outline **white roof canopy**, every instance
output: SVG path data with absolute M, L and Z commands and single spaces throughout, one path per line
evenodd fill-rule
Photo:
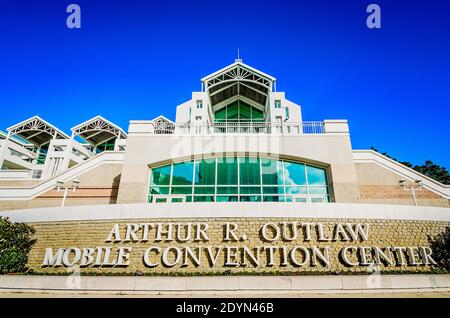
M 238 95 L 243 96 L 255 102 L 260 105 L 265 106 L 269 92 L 272 91 L 272 87 L 276 80 L 275 78 L 237 60 L 236 62 L 226 67 L 203 78 L 202 81 L 204 88 L 208 93 L 210 97 L 212 107 Z
M 62 131 L 56 127 L 47 122 L 38 116 L 35 116 L 28 119 L 10 127 L 6 129 L 11 135 L 15 135 L 37 146 L 45 145 L 52 139 L 69 139 L 70 137 Z
M 169 119 L 168 119 L 162 115 L 160 115 L 152 120 L 154 128 L 154 133 L 157 134 L 170 134 L 174 133 L 174 131 L 175 127 L 174 122 Z
M 70 129 L 74 135 L 80 137 L 92 145 L 96 145 L 101 144 L 115 137 L 122 139 L 126 139 L 127 135 L 120 127 L 107 120 L 101 116 L 96 116 Z

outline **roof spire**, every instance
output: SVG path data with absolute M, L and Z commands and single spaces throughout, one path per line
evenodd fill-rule
M 237 59 L 235 59 L 235 62 L 238 63 L 242 63 L 242 59 L 240 59 L 240 50 L 241 49 L 237 48 Z

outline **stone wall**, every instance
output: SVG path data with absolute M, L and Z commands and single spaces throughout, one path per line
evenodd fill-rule
M 378 269 L 371 266 L 346 266 L 339 253 L 347 246 L 364 247 L 429 247 L 428 239 L 443 231 L 450 223 L 437 221 L 352 219 L 296 218 L 245 218 L 241 217 L 225 218 L 209 218 L 147 219 L 139 219 L 92 221 L 71 221 L 43 223 L 30 223 L 36 230 L 35 236 L 37 240 L 29 256 L 29 265 L 34 271 L 50 273 L 65 273 L 74 271 L 64 266 L 56 267 L 42 267 L 46 248 L 53 248 L 53 254 L 60 248 L 81 248 L 112 247 L 110 260 L 118 260 L 118 247 L 131 247 L 129 266 L 89 266 L 80 268 L 82 273 L 132 274 L 138 272 L 146 274 L 224 274 L 242 272 L 253 274 L 267 273 L 277 274 L 355 272 L 370 272 Z M 150 246 L 162 248 L 160 254 L 155 251 L 149 255 L 150 262 L 160 262 L 163 251 L 169 247 L 177 247 L 181 249 L 188 247 L 193 249 L 201 247 L 200 256 L 202 262 L 199 267 L 187 256 L 187 266 L 182 265 L 184 257 L 174 266 L 159 265 L 154 267 L 144 266 L 143 255 Z M 187 242 L 166 241 L 164 232 L 161 241 L 155 241 L 157 223 L 162 223 L 161 230 L 167 230 L 168 223 L 180 223 L 182 231 L 187 231 L 187 223 L 192 223 L 192 228 L 198 223 L 207 223 L 209 227 L 206 232 L 209 240 L 195 241 L 195 232 Z M 316 257 L 316 265 L 312 264 L 314 254 L 310 253 L 310 260 L 303 266 L 295 265 L 290 258 L 284 266 L 282 245 L 290 252 L 295 246 L 301 246 L 311 251 L 315 247 L 322 250 L 329 246 L 329 266 Z M 406 264 L 399 266 L 400 260 L 398 254 L 392 252 L 393 265 L 384 262 L 377 268 L 382 271 L 429 272 L 432 268 L 428 265 L 410 265 L 414 257 L 407 253 L 404 254 Z M 294 236 L 293 228 L 298 228 L 297 237 L 292 240 L 281 239 L 267 242 L 262 236 L 261 228 L 268 223 L 274 223 L 282 229 L 282 222 L 297 222 L 296 226 L 287 225 L 286 232 L 290 239 Z M 345 239 L 345 235 L 339 234 L 334 238 L 337 223 L 342 224 L 366 224 L 368 228 L 368 240 L 360 236 L 354 241 Z M 209 245 L 215 253 L 219 247 L 231 246 L 240 248 L 234 259 L 240 264 L 236 266 L 226 266 L 227 254 L 224 250 L 218 254 L 216 266 L 211 266 L 206 249 Z M 138 238 L 137 242 L 123 242 L 127 224 L 156 224 L 149 229 L 148 240 L 143 241 L 144 227 L 135 232 Z M 227 223 L 236 223 L 238 227 L 236 233 L 238 240 L 225 241 Z M 105 242 L 115 224 L 119 224 L 121 242 Z M 311 240 L 307 240 L 306 223 L 323 224 L 323 232 L 321 240 L 316 225 L 311 226 Z M 256 255 L 259 249 L 259 266 L 247 255 L 242 254 L 242 246 L 246 246 Z M 349 250 L 348 257 L 351 262 L 362 261 L 360 252 Z M 272 266 L 267 266 L 269 262 L 267 246 L 276 246 Z M 300 249 L 295 255 L 297 262 L 303 262 L 305 254 Z M 175 250 L 168 254 L 169 261 L 175 261 Z M 270 236 L 275 234 L 274 228 L 267 227 Z M 420 252 L 416 257 L 418 262 L 423 259 Z M 328 237 L 332 241 L 323 241 Z M 73 259 L 73 254 L 68 258 Z

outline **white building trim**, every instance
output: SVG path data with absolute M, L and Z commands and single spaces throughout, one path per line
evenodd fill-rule
M 388 205 L 378 204 L 322 203 L 309 203 L 291 202 L 287 203 L 267 202 L 217 202 L 213 205 L 199 202 L 193 203 L 184 202 L 180 203 L 127 204 L 93 205 L 27 209 L 0 212 L 0 216 L 10 217 L 13 222 L 51 222 L 74 221 L 113 220 L 142 219 L 172 219 L 176 222 L 182 219 L 198 220 L 200 218 L 273 218 L 337 219 L 400 220 L 435 221 L 450 222 L 450 208 L 443 208 L 419 206 Z
M 241 297 L 246 292 L 249 298 L 258 295 L 264 297 L 278 297 L 282 295 L 296 295 L 320 292 L 326 294 L 352 293 L 356 295 L 378 293 L 385 298 L 388 293 L 403 292 L 415 293 L 422 292 L 437 292 L 450 290 L 450 274 L 375 275 L 378 283 L 369 285 L 368 282 L 374 279 L 374 275 L 328 275 L 314 275 L 252 276 L 185 276 L 181 277 L 147 276 L 95 276 L 83 275 L 79 285 L 75 286 L 68 284 L 68 277 L 64 276 L 24 275 L 0 275 L 0 290 L 7 292 L 26 292 L 45 293 L 68 296 L 67 292 L 73 292 L 85 296 L 87 292 L 97 296 L 100 292 L 128 293 L 141 296 L 145 292 L 150 294 L 171 296 L 175 295 L 188 297 L 197 296 L 207 297 L 220 295 L 225 297 L 236 296 Z

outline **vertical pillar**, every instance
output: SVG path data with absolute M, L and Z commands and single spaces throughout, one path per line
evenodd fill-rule
M 70 158 L 71 156 L 74 143 L 75 132 L 72 131 L 71 137 L 66 146 L 66 148 L 64 152 L 64 156 L 62 159 L 62 163 L 59 165 L 58 170 L 57 172 L 64 171 L 68 169 L 70 162 Z
M 1 170 L 8 151 L 8 146 L 9 140 L 11 136 L 11 132 L 9 130 L 6 138 L 4 141 L 2 146 L 0 150 L 0 170 Z
M 120 150 L 119 147 L 120 135 L 121 137 L 120 132 L 115 141 L 114 147 L 114 151 L 118 151 Z

